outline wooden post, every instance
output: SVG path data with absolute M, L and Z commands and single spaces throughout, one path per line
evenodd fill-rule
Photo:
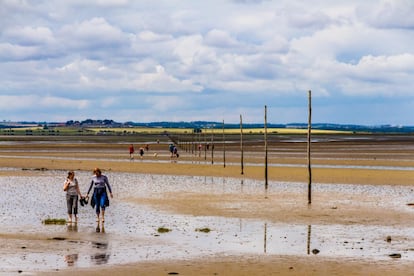
M 198 157 L 201 157 L 201 147 L 200 149 L 201 141 L 201 129 L 199 128 L 197 128 L 198 134 L 198 142 L 196 146 L 196 150 L 198 151 Z
M 265 188 L 267 191 L 268 187 L 268 152 L 267 135 L 267 107 L 265 104 L 264 126 L 264 133 L 265 151 Z
M 241 157 L 241 175 L 245 174 L 244 173 L 243 155 L 243 130 L 242 119 L 242 115 L 240 115 L 240 141 Z
M 211 131 L 211 164 L 214 164 L 214 136 L 213 127 L 215 126 L 212 126 Z
M 207 158 L 207 147 L 206 134 L 207 134 L 205 129 L 204 136 L 204 159 L 206 162 Z
M 308 178 L 308 204 L 311 204 L 311 200 L 312 180 L 311 161 L 311 117 L 312 113 L 311 98 L 311 90 L 309 90 L 308 93 L 308 113 L 309 111 L 308 118 L 308 123 L 307 142 L 307 158 Z
M 191 153 L 194 157 L 194 128 L 191 134 Z
M 224 119 L 222 124 L 223 134 L 223 138 L 222 136 L 223 144 L 223 166 L 225 169 L 226 165 L 226 154 L 225 139 L 225 134 Z

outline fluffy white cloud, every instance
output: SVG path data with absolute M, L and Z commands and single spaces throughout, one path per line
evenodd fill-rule
M 65 98 L 53 97 L 49 96 L 29 95 L 22 96 L 6 95 L 0 95 L 0 107 L 2 110 L 9 111 L 18 110 L 24 112 L 27 110 L 36 110 L 48 108 L 57 109 L 75 110 L 89 108 L 91 103 L 87 100 L 77 100 Z M 31 118 L 27 118 L 28 120 Z
M 386 28 L 403 28 L 412 29 L 414 26 L 414 18 L 412 15 L 414 12 L 414 2 L 410 0 L 384 0 L 379 2 L 379 4 L 374 6 L 375 7 L 367 6 L 361 7 L 359 11 L 359 15 L 366 20 L 375 27 Z
M 414 38 L 411 34 L 414 23 L 412 16 L 414 5 L 410 0 L 329 1 L 325 0 L 307 1 L 302 0 L 264 1 L 257 0 L 167 1 L 121 1 L 107 0 L 85 1 L 30 1 L 4 0 L 0 6 L 0 96 L 4 101 L 13 103 L 0 111 L 0 118 L 7 119 L 11 117 L 25 119 L 34 101 L 54 112 L 39 113 L 39 117 L 55 114 L 53 118 L 38 118 L 42 120 L 61 118 L 73 119 L 73 113 L 66 113 L 66 108 L 54 109 L 62 103 L 81 107 L 77 115 L 88 117 L 99 116 L 125 120 L 136 120 L 141 109 L 147 118 L 188 120 L 194 118 L 217 121 L 217 113 L 231 121 L 226 109 L 244 111 L 261 121 L 261 111 L 264 103 L 273 108 L 268 111 L 285 114 L 277 116 L 285 121 L 301 121 L 301 108 L 306 108 L 306 92 L 311 89 L 316 100 L 320 99 L 325 105 L 320 114 L 335 122 L 343 122 L 347 116 L 336 114 L 329 106 L 337 106 L 344 101 L 361 103 L 361 113 L 367 112 L 367 105 L 375 98 L 407 102 L 407 98 L 412 97 L 414 53 L 412 47 Z M 86 109 L 91 101 L 102 107 L 101 113 Z M 409 121 L 403 109 L 393 119 L 400 118 L 400 124 Z M 145 107 L 132 111 L 141 103 L 145 103 Z M 301 106 L 292 106 L 291 102 L 300 102 Z M 383 117 L 384 123 L 388 123 L 389 117 Z M 20 104 L 14 97 L 22 97 Z

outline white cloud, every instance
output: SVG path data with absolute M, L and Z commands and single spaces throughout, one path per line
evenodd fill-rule
M 30 109 L 35 108 L 23 103 L 42 102 L 51 112 L 39 113 L 41 117 L 52 113 L 58 118 L 65 117 L 66 108 L 53 109 L 54 104 L 60 107 L 60 102 L 85 106 L 99 98 L 98 104 L 113 116 L 125 119 L 137 99 L 165 112 L 157 112 L 151 115 L 152 109 L 145 109 L 145 118 L 187 118 L 189 113 L 196 118 L 214 118 L 213 110 L 223 112 L 227 109 L 259 114 L 264 102 L 286 113 L 283 118 L 297 119 L 294 115 L 298 110 L 286 106 L 286 102 L 297 102 L 311 88 L 316 99 L 324 98 L 324 104 L 334 106 L 345 98 L 350 102 L 367 101 L 378 96 L 395 101 L 406 101 L 412 94 L 414 39 L 412 35 L 414 3 L 409 0 L 369 0 L 365 1 L 349 0 L 332 1 L 322 0 L 241 1 L 233 0 L 192 1 L 188 0 L 154 1 L 101 0 L 91 1 L 20 1 L 4 0 L 0 6 L 0 97 L 14 102 L 0 116 L 24 117 L 21 106 Z M 154 102 L 154 95 L 167 96 L 176 107 L 173 114 L 167 102 Z M 91 116 L 88 110 L 83 109 L 77 115 Z M 24 97 L 20 104 L 9 97 Z M 139 110 L 134 112 L 134 119 L 140 115 Z M 329 118 L 342 118 L 333 113 Z M 327 107 L 325 115 L 333 111 Z M 186 104 L 178 103 L 185 98 Z M 67 113 L 69 120 L 73 114 Z
M 189 107 L 187 102 L 180 96 L 172 96 L 164 95 L 162 96 L 150 96 L 145 99 L 142 104 L 143 107 L 148 106 L 157 112 L 165 112 L 167 111 L 174 112 L 174 110 L 179 110 L 186 109 Z
M 204 39 L 204 40 L 208 46 L 209 45 L 215 47 L 222 47 L 227 48 L 232 47 L 236 47 L 238 44 L 237 40 L 236 40 L 229 35 L 226 31 L 214 29 L 207 33 Z
M 122 31 L 108 23 L 105 18 L 97 17 L 78 23 L 63 26 L 57 34 L 62 43 L 64 43 L 63 47 L 67 47 L 77 49 L 83 49 L 91 51 L 94 51 L 101 48 L 115 49 L 128 42 L 127 38 Z
M 6 39 L 15 42 L 16 44 L 29 46 L 34 45 L 41 45 L 45 44 L 45 45 L 49 44 L 54 43 L 54 39 L 52 31 L 46 27 L 37 27 L 26 26 L 22 27 L 12 27 L 5 30 L 3 34 Z
M 13 60 L 22 60 L 29 59 L 37 55 L 35 54 L 39 53 L 39 49 L 35 46 L 25 46 L 15 45 L 8 43 L 0 43 L 0 60 L 10 61 Z
M 27 95 L 23 96 L 5 95 L 0 95 L 0 108 L 5 111 L 15 110 L 19 110 L 24 112 L 26 110 L 36 110 L 46 108 L 58 109 L 75 110 L 83 109 L 87 108 L 91 105 L 88 100 L 76 100 L 65 98 L 47 96 L 43 97 L 38 95 Z
M 358 13 L 360 17 L 365 19 L 371 24 L 376 27 L 385 28 L 404 28 L 410 29 L 414 28 L 414 17 L 412 16 L 414 13 L 414 2 L 410 0 L 384 0 L 378 2 L 378 5 L 375 5 L 373 9 L 372 6 L 365 6 L 360 8 Z
M 151 31 L 147 30 L 143 30 L 145 31 L 139 32 L 138 36 L 141 41 L 150 42 L 158 42 L 168 40 L 169 40 L 173 37 L 170 35 L 166 35 L 155 33 Z

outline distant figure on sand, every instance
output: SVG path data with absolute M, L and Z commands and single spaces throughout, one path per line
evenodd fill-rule
M 97 220 L 98 224 L 100 220 L 100 215 L 102 212 L 102 224 L 105 220 L 105 210 L 109 205 L 109 200 L 107 192 L 107 188 L 108 188 L 111 198 L 113 198 L 111 187 L 108 180 L 107 176 L 103 175 L 99 168 L 94 168 L 94 175 L 92 178 L 90 186 L 87 193 L 88 198 L 92 187 L 94 187 L 93 196 L 92 194 L 91 204 L 94 208 L 96 204 L 96 212 Z
M 129 149 L 129 155 L 131 160 L 134 159 L 134 152 L 135 152 L 133 144 L 130 144 Z
M 173 156 L 174 148 L 175 148 L 174 144 L 170 143 L 172 144 L 169 144 L 169 149 L 171 156 L 172 158 Z
M 178 150 L 176 146 L 174 146 L 173 151 L 173 157 L 179 158 L 177 157 L 179 157 Z
M 77 179 L 76 180 L 74 171 L 69 171 L 66 179 L 64 183 L 63 190 L 66 191 L 66 200 L 67 204 L 68 222 L 72 224 L 72 215 L 74 215 L 75 219 L 75 223 L 77 223 L 78 219 L 78 201 L 79 197 L 82 197 Z
M 142 160 L 144 153 L 144 148 L 141 147 L 139 150 L 140 157 Z

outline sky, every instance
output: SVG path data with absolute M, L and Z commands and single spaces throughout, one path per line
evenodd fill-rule
M 267 106 L 267 123 L 306 123 L 308 119 L 308 90 L 312 93 L 312 122 L 323 123 L 376 125 L 414 125 L 414 1 L 410 0 L 182 0 L 0 0 L 0 121 L 64 122 L 69 120 L 110 119 L 120 122 L 197 121 L 210 121 L 238 123 L 241 115 L 245 123 L 260 123 L 264 121 L 264 107 Z

